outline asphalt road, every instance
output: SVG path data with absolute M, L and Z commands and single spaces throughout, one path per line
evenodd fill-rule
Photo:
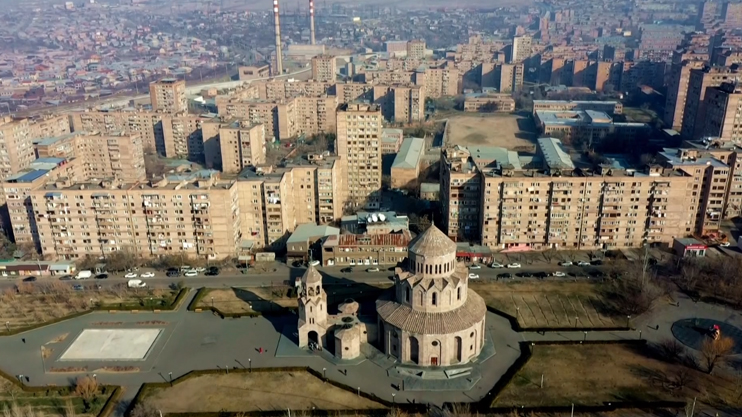
M 178 282 L 182 282 L 191 288 L 208 287 L 256 287 L 278 285 L 288 285 L 304 273 L 305 268 L 296 268 L 278 264 L 272 272 L 260 272 L 253 270 L 248 270 L 246 274 L 224 273 L 217 276 L 205 276 L 201 274 L 195 277 L 167 277 L 164 271 L 155 271 L 155 276 L 151 278 L 141 278 L 149 287 L 163 288 Z M 514 276 L 519 273 L 532 273 L 545 272 L 550 274 L 556 271 L 562 271 L 568 274 L 568 278 L 552 277 L 548 279 L 573 279 L 577 277 L 586 277 L 589 272 L 605 269 L 605 266 L 593 266 L 585 267 L 573 266 L 563 267 L 555 264 L 546 264 L 525 265 L 521 268 L 489 268 L 485 266 L 470 272 L 478 275 L 480 280 L 496 279 L 498 275 L 509 273 Z M 325 285 L 338 285 L 356 283 L 376 284 L 391 282 L 393 271 L 387 266 L 379 266 L 380 272 L 369 272 L 365 270 L 371 266 L 354 267 L 353 272 L 345 273 L 341 272 L 342 267 L 333 267 L 319 268 L 323 275 Z M 121 274 L 109 274 L 108 279 L 94 279 L 62 281 L 69 284 L 96 285 L 107 287 L 126 283 L 128 279 Z M 0 283 L 0 289 L 11 288 L 22 282 L 24 277 L 3 279 Z M 52 277 L 38 277 L 34 284 L 52 283 L 59 280 L 58 276 Z M 142 269 L 139 273 L 154 270 L 148 269 Z M 519 278 L 523 279 L 537 279 L 535 278 Z

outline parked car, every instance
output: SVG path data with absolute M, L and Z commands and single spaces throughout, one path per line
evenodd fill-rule
M 478 274 L 470 273 L 469 272 L 468 278 L 471 279 L 478 279 L 480 278 Z
M 469 269 L 472 270 L 477 270 L 481 269 L 481 265 L 477 264 L 473 264 L 469 266 Z
M 185 277 L 194 277 L 198 275 L 198 273 L 196 270 L 190 269 L 192 270 L 187 270 L 184 274 Z
M 347 268 L 342 268 L 340 272 L 344 273 L 348 273 L 353 272 L 353 268 L 351 267 L 345 267 Z
M 371 268 L 367 268 L 366 271 L 369 272 L 379 272 L 380 270 L 379 268 L 375 267 Z
M 130 288 L 141 288 L 146 287 L 146 283 L 139 279 L 132 279 L 127 282 L 127 286 Z
M 312 266 L 318 266 L 320 265 L 320 261 L 316 260 L 314 260 L 309 263 Z
M 106 273 L 103 273 L 96 275 L 95 279 L 106 279 L 108 278 L 108 274 Z
M 124 277 L 128 279 L 132 279 L 137 278 L 138 274 L 133 272 L 126 273 Z
M 728 247 L 730 246 L 730 242 L 723 242 L 718 245 L 721 247 Z
M 513 275 L 509 273 L 502 273 L 497 276 L 498 279 L 512 279 L 513 277 Z
M 496 262 L 492 262 L 489 266 L 491 268 L 503 268 L 504 266 L 505 265 Z
M 81 284 L 77 284 L 73 285 L 73 290 L 78 291 L 83 291 L 84 289 L 83 285 Z
M 549 276 L 548 275 L 546 272 L 540 271 L 542 272 L 536 272 L 533 276 L 539 279 L 543 279 Z
M 58 279 L 64 281 L 71 280 L 74 278 L 72 275 L 71 275 L 65 275 L 61 277 Z
M 588 274 L 589 276 L 597 278 L 602 278 L 606 276 L 603 272 L 599 271 L 590 271 Z
M 218 267 L 210 267 L 206 270 L 205 275 L 210 276 L 215 276 L 219 275 L 220 271 Z
M 177 270 L 168 270 L 166 274 L 168 278 L 169 277 L 179 277 L 180 275 L 180 271 L 176 269 Z
M 559 271 L 557 271 L 552 274 L 555 277 L 566 277 L 566 273 Z
M 590 266 L 591 265 L 590 262 L 583 261 L 579 261 L 577 264 L 577 265 L 582 267 L 586 266 Z
M 193 268 L 198 272 L 205 272 L 206 270 L 206 268 L 204 267 L 195 267 L 197 268 Z
M 593 260 L 589 263 L 592 265 L 598 266 L 603 264 L 602 260 L 598 259 L 594 260 Z
M 519 272 L 521 273 L 516 273 L 515 276 L 521 278 L 529 278 L 533 276 L 530 272 Z
M 141 278 L 151 278 L 155 276 L 154 272 L 153 272 L 147 271 L 149 272 L 145 272 L 140 275 Z
M 559 263 L 559 265 L 564 266 L 572 266 L 573 264 L 573 262 L 569 261 L 563 261 Z
M 507 265 L 507 268 L 521 268 L 521 264 L 519 263 L 511 263 Z
M 24 278 L 23 281 L 24 282 L 33 282 L 37 281 L 37 277 L 33 276 L 29 276 L 31 277 Z

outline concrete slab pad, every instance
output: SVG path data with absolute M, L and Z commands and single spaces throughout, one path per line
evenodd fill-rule
M 63 361 L 102 360 L 143 360 L 160 334 L 163 329 L 84 329 L 59 359 Z

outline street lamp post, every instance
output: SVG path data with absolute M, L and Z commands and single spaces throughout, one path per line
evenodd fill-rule
M 630 323 L 631 315 L 627 315 L 627 328 L 630 328 Z
M 214 306 L 214 299 L 215 298 L 211 297 L 211 303 L 213 309 Z
M 251 358 L 248 359 L 249 365 L 249 371 L 251 374 L 252 369 Z
M 575 317 L 575 328 L 577 328 L 577 324 L 579 319 L 579 317 Z
M 173 383 L 172 372 L 169 372 L 169 379 L 170 385 L 172 388 Z
M 396 393 L 392 393 L 393 405 L 395 404 L 395 399 Z
M 360 397 L 360 387 L 357 387 L 357 396 Z
M 323 379 L 326 379 L 326 368 L 323 367 Z
M 639 340 L 642 340 L 642 330 L 639 330 Z
M 157 411 L 159 415 L 159 417 L 163 417 L 162 411 L 158 409 Z
M 583 341 L 586 341 L 587 333 L 587 331 L 582 332 L 584 333 L 584 336 Z
M 5 326 L 6 324 L 7 331 L 10 332 L 10 322 L 8 321 L 6 321 Z

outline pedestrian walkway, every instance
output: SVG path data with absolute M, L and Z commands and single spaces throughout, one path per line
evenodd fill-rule
M 638 340 L 644 336 L 639 330 L 612 330 L 602 331 L 598 330 L 586 331 L 578 331 L 557 331 L 535 332 L 526 332 L 518 333 L 522 341 L 527 342 L 541 343 L 550 342 L 569 342 L 592 341 L 611 341 Z

